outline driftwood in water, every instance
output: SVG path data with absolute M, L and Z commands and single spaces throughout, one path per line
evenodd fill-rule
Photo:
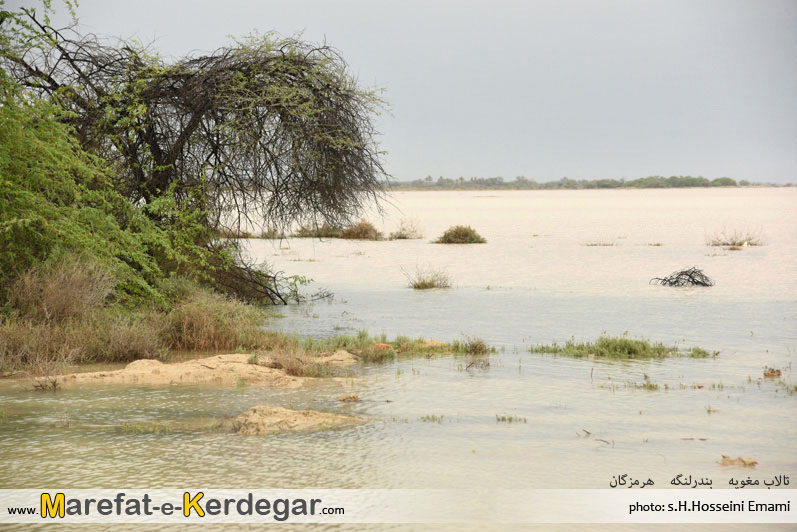
M 709 287 L 714 285 L 713 280 L 708 277 L 704 272 L 696 267 L 674 272 L 668 276 L 663 278 L 654 278 L 650 280 L 649 284 L 657 284 L 665 286 L 705 286 Z

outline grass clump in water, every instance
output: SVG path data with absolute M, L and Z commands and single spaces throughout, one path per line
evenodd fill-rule
M 763 245 L 763 237 L 758 233 L 745 230 L 735 230 L 731 232 L 724 230 L 706 238 L 706 244 L 710 246 L 734 248 L 734 250 L 744 247 L 753 246 L 759 246 Z
M 422 416 L 419 418 L 421 422 L 432 423 L 442 424 L 442 423 L 444 419 L 444 415 L 437 415 L 433 414 L 431 415 L 426 415 Z
M 485 243 L 488 241 L 477 233 L 472 227 L 459 225 L 460 226 L 454 226 L 446 230 L 434 243 L 447 244 L 472 244 Z
M 423 235 L 415 221 L 406 219 L 402 219 L 397 230 L 394 232 L 390 233 L 389 240 L 419 239 L 423 238 Z
M 320 226 L 316 225 L 305 225 L 301 226 L 293 233 L 292 237 L 303 238 L 335 238 L 359 240 L 382 240 L 383 236 L 372 223 L 362 220 L 357 223 L 344 228 L 332 226 L 325 222 Z
M 405 272 L 408 282 L 408 286 L 416 290 L 423 290 L 439 288 L 449 288 L 451 285 L 449 275 L 442 270 L 430 269 L 425 270 L 417 269 L 414 275 L 409 274 Z
M 578 358 L 587 357 L 591 358 L 624 360 L 665 358 L 671 356 L 687 356 L 693 358 L 704 358 L 717 356 L 719 352 L 710 353 L 702 348 L 694 347 L 685 352 L 680 352 L 676 346 L 667 346 L 659 342 L 653 343 L 645 339 L 632 339 L 625 335 L 620 337 L 614 337 L 603 335 L 594 342 L 577 342 L 572 338 L 564 344 L 539 344 L 530 348 L 530 352 L 537 353 L 547 353 Z
M 173 431 L 171 428 L 165 425 L 156 423 L 143 423 L 139 422 L 137 423 L 125 423 L 118 427 L 118 431 L 123 433 L 140 435 L 149 434 L 169 434 Z
M 717 351 L 711 353 L 704 349 L 699 347 L 693 347 L 687 352 L 687 356 L 691 358 L 711 358 L 715 357 L 720 353 Z
M 263 239 L 276 240 L 286 239 L 286 235 L 283 231 L 275 227 L 268 227 L 261 231 L 259 238 Z
M 302 238 L 341 238 L 342 229 L 330 225 L 325 221 L 321 226 L 313 225 L 301 225 L 292 235 L 293 237 Z
M 454 341 L 452 344 L 455 352 L 473 355 L 484 355 L 490 352 L 494 352 L 495 348 L 489 347 L 483 339 L 467 337 L 464 341 Z
M 527 423 L 527 418 L 518 416 L 506 415 L 496 415 L 496 423 Z

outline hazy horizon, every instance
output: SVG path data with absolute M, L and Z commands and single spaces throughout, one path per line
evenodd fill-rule
M 150 42 L 167 58 L 214 50 L 256 30 L 291 35 L 301 32 L 304 40 L 325 41 L 339 50 L 363 86 L 384 88 L 391 111 L 377 119 L 388 172 L 399 182 L 440 175 L 447 178 L 503 176 L 506 181 L 521 175 L 533 180 L 635 178 L 657 175 L 689 175 L 777 183 L 797 182 L 797 1 L 744 1 L 562 2 L 405 2 L 388 4 L 362 1 L 186 2 L 82 0 L 77 11 L 83 31 Z M 66 22 L 65 8 L 56 2 L 57 22 Z M 8 7 L 39 4 L 15 0 Z

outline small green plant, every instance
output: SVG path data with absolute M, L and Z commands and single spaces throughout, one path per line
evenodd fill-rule
M 444 415 L 437 415 L 434 414 L 430 415 L 426 415 L 422 416 L 419 418 L 421 422 L 432 423 L 442 424 L 444 419 Z
M 507 415 L 496 415 L 496 423 L 527 423 L 527 419 L 526 417 Z
M 454 226 L 446 230 L 434 243 L 447 244 L 472 244 L 485 243 L 488 241 L 477 233 L 472 227 L 459 225 L 460 226 Z
M 588 247 L 611 247 L 616 245 L 616 243 L 612 241 L 590 241 L 585 244 Z
M 698 347 L 693 347 L 687 351 L 687 356 L 691 358 L 715 358 L 719 355 L 719 351 L 715 351 L 711 353 L 702 348 Z
M 248 357 L 247 362 L 248 364 L 257 365 L 259 362 L 259 357 L 257 353 L 253 353 Z

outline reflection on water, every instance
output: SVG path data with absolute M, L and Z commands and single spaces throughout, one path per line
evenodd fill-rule
M 16 383 L 0 382 L 0 455 L 3 465 L 1 488 L 74 487 L 313 487 L 346 488 L 606 487 L 614 474 L 649 475 L 663 488 L 678 473 L 712 477 L 722 488 L 732 475 L 797 475 L 795 412 L 797 397 L 775 382 L 761 379 L 764 366 L 782 368 L 785 382 L 794 383 L 791 365 L 797 346 L 797 226 L 794 208 L 797 191 L 789 189 L 720 190 L 400 193 L 379 223 L 389 233 L 403 216 L 417 219 L 428 237 L 421 241 L 363 242 L 296 240 L 280 243 L 252 241 L 252 252 L 287 272 L 308 275 L 337 294 L 333 302 L 290 308 L 272 326 L 323 337 L 361 329 L 447 340 L 476 335 L 499 347 L 486 369 L 467 369 L 467 357 L 423 358 L 363 369 L 361 379 L 324 383 L 297 390 L 197 387 L 122 388 L 94 387 L 43 395 Z M 124 422 L 205 423 L 265 403 L 367 416 L 372 423 L 327 432 L 247 438 L 207 430 L 149 434 L 124 434 L 117 427 Z M 716 360 L 675 359 L 628 363 L 558 358 L 527 353 L 529 344 L 570 338 L 592 339 L 603 331 L 722 351 Z M 767 245 L 735 252 L 705 246 L 705 236 L 713 231 L 737 226 L 763 233 Z M 711 289 L 671 289 L 647 285 L 648 279 L 695 264 L 718 281 Z M 406 288 L 403 273 L 417 266 L 444 268 L 454 280 L 452 290 L 416 292 Z M 490 241 L 480 246 L 441 246 L 428 243 L 447 227 L 458 223 L 471 224 Z M 722 453 L 754 457 L 761 463 L 753 472 L 725 469 L 715 463 Z M 349 389 L 358 393 L 362 402 L 342 405 L 335 398 Z M 499 423 L 497 415 L 521 416 L 526 423 Z M 613 246 L 587 247 L 586 241 L 612 241 Z M 442 416 L 441 422 L 422 422 L 421 417 Z

